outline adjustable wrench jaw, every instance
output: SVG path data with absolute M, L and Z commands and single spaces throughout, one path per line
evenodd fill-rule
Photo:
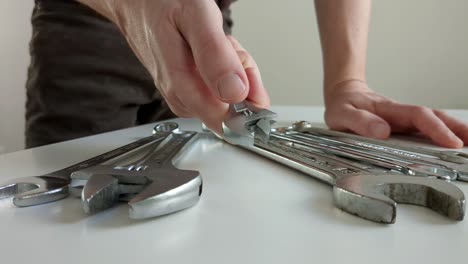
M 128 203 L 130 207 L 129 212 L 129 217 L 133 219 L 142 219 L 169 214 L 191 207 L 197 203 L 202 193 L 202 179 L 200 174 L 198 171 L 186 170 L 178 170 L 170 169 L 166 170 L 162 169 L 160 173 L 156 173 L 159 177 L 156 176 L 154 180 L 144 190 L 133 197 Z
M 186 170 L 181 170 L 174 168 L 168 169 L 150 169 L 125 176 L 121 175 L 98 174 L 90 175 L 89 179 L 80 194 L 84 211 L 88 214 L 94 214 L 112 207 L 120 201 L 127 201 L 130 207 L 129 212 L 130 219 L 141 219 L 165 215 L 179 211 L 195 205 L 198 201 L 201 194 L 202 186 L 202 177 L 198 171 Z M 135 178 L 139 179 L 140 184 L 126 184 L 134 181 Z M 147 184 L 141 184 L 143 180 Z
M 271 126 L 274 122 L 273 118 L 276 118 L 277 114 L 269 110 L 256 107 L 246 100 L 237 104 L 231 104 L 229 108 L 228 116 L 222 124 L 223 134 L 224 139 L 228 142 L 235 145 L 250 146 L 254 146 L 255 138 L 259 138 L 261 141 L 266 142 L 270 134 Z
M 198 171 L 176 169 L 172 163 L 175 158 L 193 141 L 197 139 L 198 133 L 189 131 L 179 131 L 176 123 L 163 123 L 155 128 L 155 135 L 160 134 L 166 138 L 161 142 L 143 149 L 147 152 L 143 157 L 125 166 L 107 165 L 101 165 L 75 172 L 70 176 L 74 179 L 87 180 L 81 192 L 77 193 L 81 198 L 84 211 L 89 214 L 96 213 L 114 206 L 119 201 L 127 201 L 130 207 L 129 217 L 135 219 L 141 219 L 173 213 L 190 207 L 197 203 L 201 194 L 202 184 L 202 178 Z

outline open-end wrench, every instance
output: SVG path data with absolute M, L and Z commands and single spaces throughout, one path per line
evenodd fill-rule
M 296 147 L 294 142 L 272 138 L 266 143 L 256 139 L 254 146 L 241 146 L 249 150 L 315 177 L 333 186 L 333 195 L 335 205 L 345 211 L 358 216 L 372 221 L 384 223 L 394 223 L 396 218 L 396 202 L 425 206 L 454 220 L 463 220 L 465 212 L 465 198 L 463 192 L 456 186 L 449 182 L 427 177 L 419 177 L 385 173 L 379 174 L 364 170 L 360 167 L 355 167 L 339 159 L 319 154 Z
M 460 172 L 456 170 L 457 167 L 466 165 L 458 164 L 454 164 L 440 160 L 435 161 L 424 158 L 419 159 L 415 158 L 411 158 L 404 155 L 394 155 L 393 153 L 385 151 L 378 151 L 372 148 L 368 148 L 355 145 L 350 142 L 336 140 L 333 138 L 329 138 L 325 136 L 309 133 L 292 132 L 297 135 L 297 137 L 316 142 L 322 145 L 329 146 L 334 149 L 338 149 L 342 151 L 343 156 L 361 161 L 369 161 L 372 163 L 380 161 L 378 160 L 388 161 L 388 163 L 401 164 L 411 169 L 409 175 L 432 176 L 447 180 L 455 180 L 460 179 Z M 353 158 L 349 153 L 356 154 Z
M 357 148 L 349 148 L 345 145 L 334 143 L 306 134 L 293 131 L 291 132 L 285 131 L 283 132 L 274 132 L 270 134 L 271 137 L 283 139 L 310 147 L 320 149 L 324 152 L 351 159 L 372 164 L 378 166 L 391 170 L 397 171 L 409 175 L 429 177 L 435 177 L 446 180 L 455 180 L 457 177 L 457 172 L 435 164 L 427 165 L 421 162 L 412 162 L 396 157 L 388 156 Z
M 197 132 L 175 130 L 171 132 L 162 132 L 156 127 L 157 133 L 163 135 L 167 138 L 156 148 L 152 148 L 145 157 L 129 165 L 124 166 L 106 165 L 100 165 L 72 173 L 72 179 L 88 180 L 82 191 L 81 196 L 84 210 L 88 213 L 95 213 L 113 206 L 119 200 L 129 201 L 130 208 L 129 213 L 130 218 L 139 219 L 153 217 L 171 213 L 190 207 L 198 201 L 201 194 L 202 180 L 199 171 L 183 170 L 175 168 L 172 163 L 173 158 L 196 137 Z
M 309 122 L 305 121 L 299 121 L 292 125 L 292 129 L 299 131 L 306 131 L 309 133 L 318 133 L 334 137 L 342 137 L 354 139 L 360 141 L 364 143 L 369 143 L 387 147 L 396 151 L 400 151 L 402 153 L 406 153 L 406 155 L 427 156 L 425 157 L 431 158 L 438 159 L 450 162 L 464 164 L 462 163 L 468 164 L 468 153 L 461 152 L 457 151 L 443 151 L 420 147 L 400 144 L 386 141 L 368 138 L 353 134 L 336 131 L 315 127 L 312 126 Z
M 230 104 L 229 109 L 228 116 L 222 124 L 224 139 L 228 142 L 235 145 L 253 146 L 255 137 L 265 142 L 268 140 L 268 139 L 272 124 L 274 123 L 273 119 L 277 117 L 276 113 L 266 109 L 256 107 L 246 100 L 237 104 Z
M 38 176 L 34 176 L 12 179 L 0 185 L 0 199 L 12 197 L 13 195 L 13 204 L 19 207 L 32 206 L 51 202 L 62 199 L 68 196 L 70 180 L 70 174 L 75 171 L 96 165 L 112 159 L 123 154 L 141 147 L 151 142 L 159 141 L 165 139 L 160 135 L 157 134 L 144 138 L 124 146 L 79 163 L 58 171 L 53 172 Z
M 295 123 L 290 127 L 283 130 L 295 131 L 320 137 L 324 140 L 338 142 L 346 145 L 351 148 L 367 149 L 368 153 L 372 152 L 377 154 L 391 156 L 406 160 L 410 160 L 414 162 L 421 162 L 427 165 L 438 167 L 443 167 L 457 172 L 456 179 L 462 181 L 468 181 L 468 158 L 468 154 L 466 153 L 451 151 L 439 151 L 418 147 L 413 147 L 405 145 L 387 142 L 386 141 L 366 138 L 360 136 L 314 127 L 310 123 L 303 121 Z

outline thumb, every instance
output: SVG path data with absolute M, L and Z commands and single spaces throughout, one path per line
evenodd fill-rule
M 349 105 L 339 109 L 326 110 L 325 115 L 325 120 L 327 124 L 331 129 L 338 130 L 350 130 L 360 135 L 373 138 L 381 139 L 385 139 L 389 137 L 391 132 L 391 128 L 389 124 L 383 119 L 376 115 L 368 111 L 355 108 Z
M 244 69 L 239 59 L 235 50 L 228 39 L 223 30 L 223 21 L 221 13 L 214 0 L 202 0 L 200 1 L 187 1 L 188 5 L 180 19 L 179 29 L 191 48 L 195 64 L 202 78 L 209 89 L 217 98 L 227 103 L 236 103 L 245 99 L 249 92 L 249 83 Z

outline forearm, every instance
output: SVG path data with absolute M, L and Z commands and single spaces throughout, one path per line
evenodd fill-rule
M 315 0 L 315 4 L 321 40 L 323 58 L 324 78 L 324 87 L 325 91 L 331 90 L 340 83 L 349 80 L 356 80 L 365 81 L 366 73 L 367 46 L 371 5 L 371 0 L 359 0 L 355 1 L 345 0 Z

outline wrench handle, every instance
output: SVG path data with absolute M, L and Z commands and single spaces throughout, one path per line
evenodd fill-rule
M 254 146 L 241 146 L 248 150 L 287 166 L 312 176 L 333 186 L 338 179 L 344 176 L 355 174 L 365 174 L 370 172 L 364 170 L 349 163 L 338 157 L 331 157 L 324 154 L 323 155 L 302 150 L 294 146 L 295 143 L 283 140 L 271 140 L 266 143 L 258 139 L 257 139 Z
M 172 133 L 161 143 L 162 146 L 152 152 L 146 159 L 144 164 L 152 168 L 161 168 L 167 166 L 172 166 L 172 160 L 187 144 L 190 141 L 197 135 L 197 132 L 187 131 L 182 132 Z
M 91 167 L 97 165 L 114 158 L 135 149 L 154 141 L 154 142 L 159 141 L 164 139 L 168 135 L 158 134 L 154 134 L 118 148 L 97 156 L 63 169 L 54 172 L 48 175 L 56 176 L 62 178 L 69 179 L 69 177 L 72 172 Z

